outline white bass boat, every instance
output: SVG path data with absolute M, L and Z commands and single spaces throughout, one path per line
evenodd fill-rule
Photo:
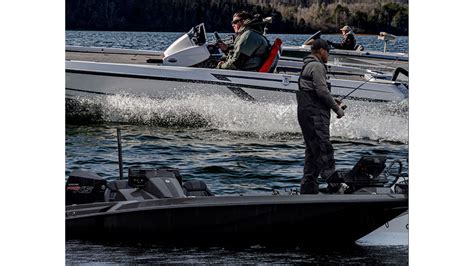
M 268 58 L 265 63 L 270 63 L 271 67 L 267 71 L 255 72 L 215 69 L 214 67 L 222 56 L 215 44 L 208 44 L 204 25 L 200 24 L 174 42 L 164 53 L 148 51 L 107 48 L 88 48 L 68 47 L 66 53 L 66 99 L 73 99 L 79 97 L 97 97 L 120 94 L 135 96 L 141 96 L 166 99 L 173 97 L 192 97 L 192 95 L 217 95 L 237 97 L 243 100 L 284 103 L 296 103 L 295 93 L 298 89 L 298 76 L 282 73 L 273 73 L 279 60 L 279 53 L 273 58 Z M 408 87 L 401 83 L 366 75 L 363 79 L 357 80 L 330 78 L 332 93 L 335 97 L 343 97 L 350 94 L 346 99 L 380 102 L 400 101 L 408 97 Z
M 355 50 L 331 49 L 328 65 L 333 67 L 354 68 L 364 70 L 371 69 L 369 70 L 375 71 L 393 73 L 397 68 L 401 68 L 408 72 L 409 66 L 409 57 L 407 53 L 379 51 L 365 50 L 361 45 L 357 45 L 362 48 Z M 307 39 L 301 46 L 283 46 L 280 60 L 279 67 L 283 69 L 286 67 L 301 69 L 302 63 L 302 59 L 306 56 L 310 54 L 310 45 L 307 45 L 309 41 L 320 38 L 322 32 L 318 31 Z M 393 42 L 396 40 L 396 36 L 382 32 L 381 32 L 377 39 L 384 41 L 386 46 L 388 42 Z

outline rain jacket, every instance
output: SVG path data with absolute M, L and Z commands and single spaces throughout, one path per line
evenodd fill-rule
M 299 90 L 311 92 L 316 96 L 311 98 L 315 100 L 315 101 L 311 103 L 306 103 L 311 106 L 318 109 L 328 120 L 330 117 L 330 109 L 337 113 L 340 107 L 339 107 L 330 93 L 330 84 L 326 80 L 327 70 L 325 65 L 318 58 L 313 55 L 308 55 L 303 60 L 304 66 L 303 66 L 299 81 Z
M 323 178 L 328 179 L 335 171 L 334 150 L 330 141 L 330 134 L 329 130 L 330 122 L 330 113 L 331 109 L 337 112 L 340 108 L 330 94 L 330 87 L 326 81 L 326 67 L 315 55 L 310 55 L 304 58 L 304 65 L 301 72 L 299 82 L 299 90 L 296 94 L 297 102 L 297 112 L 298 122 L 302 130 L 306 148 L 305 153 L 304 174 L 301 183 L 301 194 L 309 194 L 318 193 L 318 185 L 317 178 L 319 175 Z

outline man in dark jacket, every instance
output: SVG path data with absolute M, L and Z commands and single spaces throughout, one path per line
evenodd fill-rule
M 351 50 L 355 50 L 356 45 L 356 41 L 352 29 L 348 26 L 347 25 L 340 29 L 342 33 L 343 37 L 343 38 L 340 43 L 335 43 L 328 41 L 328 43 L 332 46 L 337 49 Z
M 316 194 L 319 192 L 317 179 L 320 174 L 323 179 L 329 178 L 335 171 L 334 151 L 331 143 L 329 139 L 330 135 L 329 129 L 330 121 L 330 114 L 332 109 L 336 113 L 338 119 L 344 117 L 344 111 L 340 106 L 341 102 L 334 99 L 330 93 L 330 85 L 326 80 L 326 65 L 329 55 L 329 44 L 324 40 L 318 39 L 313 42 L 311 49 L 311 54 L 304 58 L 304 63 L 299 80 L 299 90 L 296 94 L 297 98 L 297 111 L 298 121 L 302 131 L 306 147 L 305 152 L 304 174 L 301 183 L 300 194 Z
M 269 42 L 263 34 L 251 27 L 253 17 L 248 12 L 242 11 L 234 14 L 232 22 L 232 26 L 236 34 L 232 48 L 222 42 L 218 44 L 220 49 L 226 53 L 227 53 L 227 57 L 225 61 L 220 61 L 216 68 L 225 69 L 229 69 L 251 71 L 258 71 L 263 64 L 270 48 Z

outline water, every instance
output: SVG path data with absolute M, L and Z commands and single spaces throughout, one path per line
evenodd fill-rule
M 105 32 L 83 31 L 66 31 L 66 45 L 105 47 L 123 48 L 164 51 L 174 40 L 180 37 L 183 33 L 179 32 Z M 311 35 L 299 34 L 289 34 L 285 35 L 279 34 L 268 34 L 267 37 L 272 43 L 277 37 L 283 40 L 283 46 L 300 45 Z M 384 42 L 377 40 L 377 35 L 356 35 L 357 44 L 363 45 L 366 50 L 374 50 L 383 51 Z M 408 53 L 408 36 L 398 36 L 396 42 L 388 44 L 387 51 L 392 52 L 403 52 Z M 340 34 L 323 35 L 320 38 L 335 42 L 338 42 L 342 39 Z M 224 39 L 230 35 L 230 33 L 219 33 L 220 37 Z M 213 34 L 207 33 L 208 40 L 213 40 Z
M 296 106 L 288 105 L 253 103 L 219 97 L 194 97 L 178 101 L 173 99 L 165 100 L 111 96 L 105 101 L 83 100 L 81 107 L 89 113 L 68 113 L 66 128 L 66 176 L 74 169 L 90 170 L 108 179 L 118 178 L 116 138 L 116 127 L 122 128 L 124 168 L 134 165 L 149 167 L 175 167 L 180 169 L 185 180 L 196 179 L 204 180 L 215 194 L 268 193 L 275 189 L 282 191 L 298 188 L 303 169 L 304 145 L 296 117 Z M 306 250 L 294 249 L 274 250 L 259 246 L 242 248 L 217 247 L 209 248 L 186 248 L 136 245 L 132 246 L 118 243 L 99 243 L 83 241 L 67 241 L 66 246 L 66 262 L 71 263 L 253 263 L 362 263 L 372 264 L 387 263 L 408 264 L 408 249 L 407 234 L 395 233 L 390 236 L 379 234 L 360 240 L 353 246 L 341 248 L 317 248 Z M 384 155 L 391 159 L 401 159 L 404 163 L 404 171 L 408 170 L 408 101 L 390 104 L 383 104 L 348 102 L 346 116 L 339 120 L 332 118 L 331 129 L 338 168 L 349 168 L 363 155 Z M 71 45 L 163 50 L 182 33 L 88 32 L 66 32 L 66 44 Z M 287 45 L 296 45 L 307 39 L 307 35 L 278 35 Z M 382 47 L 374 36 L 361 36 L 357 39 L 365 46 Z M 400 37 L 398 43 L 402 44 L 397 51 L 406 51 L 408 38 Z M 340 36 L 330 35 L 328 39 L 336 41 Z M 277 35 L 269 35 L 272 40 Z
M 304 263 L 319 264 L 349 264 L 376 265 L 385 264 L 408 265 L 408 251 L 406 246 L 352 246 L 335 249 L 322 249 L 302 250 L 297 248 L 293 249 L 269 249 L 257 246 L 245 248 L 227 248 L 219 247 L 201 248 L 197 247 L 193 248 L 166 247 L 160 246 L 144 246 L 140 245 L 132 246 L 114 243 L 99 243 L 71 241 L 66 245 L 66 257 L 67 263 L 106 263 L 149 264 L 155 263 L 164 264 L 227 264 L 247 264 L 300 264 Z

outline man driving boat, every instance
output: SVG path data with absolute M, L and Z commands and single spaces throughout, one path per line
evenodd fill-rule
M 357 49 L 356 48 L 356 41 L 354 36 L 354 32 L 352 30 L 349 26 L 345 25 L 344 27 L 340 29 L 343 36 L 343 37 L 340 43 L 335 43 L 330 41 L 326 41 L 336 49 L 353 50 Z
M 218 63 L 217 68 L 222 69 L 228 69 L 250 71 L 258 71 L 264 62 L 269 50 L 270 46 L 269 42 L 265 36 L 260 32 L 252 28 L 251 26 L 253 22 L 251 14 L 245 11 L 241 11 L 234 14 L 232 22 L 232 26 L 235 33 L 235 40 L 233 44 L 233 47 L 222 42 L 218 43 L 219 48 L 225 53 L 227 54 L 226 60 Z

